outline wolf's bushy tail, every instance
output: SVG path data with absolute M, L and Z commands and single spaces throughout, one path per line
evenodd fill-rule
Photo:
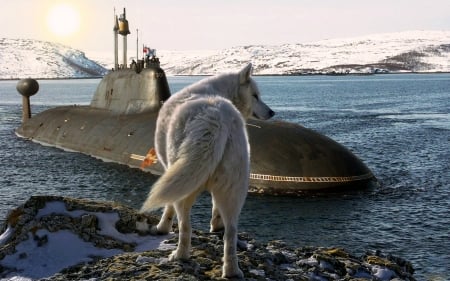
M 155 182 L 147 199 L 141 209 L 141 213 L 162 207 L 167 204 L 173 203 L 186 197 L 194 193 L 205 184 L 208 179 L 216 169 L 223 156 L 227 140 L 228 129 L 218 126 L 214 132 L 210 132 L 212 127 L 208 128 L 212 138 L 207 142 L 198 141 L 195 143 L 183 144 L 184 148 L 184 153 L 180 153 L 180 157 L 175 162 L 169 166 L 162 176 Z

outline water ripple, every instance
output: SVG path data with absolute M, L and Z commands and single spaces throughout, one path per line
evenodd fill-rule
M 257 77 L 263 97 L 277 112 L 276 118 L 298 123 L 324 134 L 344 145 L 364 161 L 380 181 L 379 188 L 344 194 L 318 194 L 295 198 L 254 196 L 248 197 L 240 218 L 240 231 L 252 232 L 259 240 L 283 239 L 295 246 L 314 245 L 345 247 L 355 253 L 364 254 L 368 249 L 379 250 L 401 256 L 414 262 L 417 280 L 446 279 L 450 270 L 450 242 L 448 229 L 450 204 L 450 132 L 449 124 L 450 102 L 448 91 L 450 87 L 450 75 L 442 74 L 437 81 L 433 76 L 408 75 L 363 77 L 347 77 L 344 82 L 335 77 Z M 0 190 L 2 197 L 0 204 L 0 218 L 4 218 L 8 210 L 35 194 L 48 194 L 118 201 L 138 209 L 156 178 L 139 170 L 111 163 L 106 163 L 79 153 L 71 153 L 19 139 L 14 134 L 14 129 L 21 123 L 20 98 L 15 91 L 13 83 L 0 83 L 0 140 L 2 144 Z M 67 81 L 63 88 L 75 91 L 64 93 L 63 99 L 82 104 L 88 102 L 96 84 L 73 80 L 70 88 Z M 193 225 L 207 231 L 210 217 L 211 197 L 204 193 L 193 208 Z M 170 81 L 172 91 L 200 78 L 183 77 L 179 79 L 172 77 Z M 42 95 L 38 105 L 33 105 L 32 112 L 39 112 L 51 106 Z M 46 91 L 63 91 L 55 82 L 48 84 L 44 81 Z M 54 93 L 47 96 L 55 103 L 62 103 Z M 92 91 L 79 93 L 79 83 Z

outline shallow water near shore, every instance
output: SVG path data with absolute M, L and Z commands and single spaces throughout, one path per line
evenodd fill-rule
M 277 113 L 276 118 L 298 123 L 324 134 L 343 144 L 363 160 L 380 181 L 380 187 L 362 191 L 333 194 L 311 194 L 294 198 L 249 195 L 241 215 L 239 230 L 251 233 L 255 238 L 262 241 L 281 239 L 294 246 L 328 246 L 343 247 L 356 254 L 362 254 L 366 250 L 378 250 L 400 256 L 411 261 L 415 267 L 417 280 L 445 280 L 450 278 L 450 235 L 449 231 L 450 189 L 450 74 L 404 75 L 343 76 L 336 77 L 324 76 L 293 77 L 281 76 L 255 77 L 265 102 Z M 15 137 L 14 131 L 21 123 L 21 98 L 15 89 L 17 81 L 0 81 L 0 136 L 1 150 L 0 167 L 2 175 L 0 179 L 0 219 L 5 219 L 8 210 L 24 202 L 30 195 L 47 194 L 117 201 L 139 208 L 155 178 L 149 174 L 117 164 L 104 162 L 85 155 L 44 146 Z M 99 80 L 40 80 L 40 92 L 32 98 L 32 112 L 36 113 L 54 106 L 69 104 L 89 104 Z M 196 228 L 207 230 L 210 217 L 210 196 L 204 193 L 193 208 L 193 223 Z M 200 77 L 168 77 L 172 92 L 202 78 Z

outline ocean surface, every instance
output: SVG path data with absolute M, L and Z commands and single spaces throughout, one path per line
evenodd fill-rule
M 450 280 L 450 74 L 399 74 L 364 76 L 318 76 L 296 77 L 280 76 L 256 77 L 264 100 L 277 112 L 276 118 L 298 123 L 328 136 L 349 148 L 370 168 L 379 180 L 380 186 L 369 190 L 336 194 L 316 194 L 293 198 L 249 195 L 241 215 L 239 231 L 251 233 L 258 241 L 281 239 L 293 246 L 326 246 L 343 247 L 355 254 L 362 255 L 368 250 L 378 250 L 400 256 L 413 262 L 418 280 Z M 14 130 L 21 124 L 21 97 L 15 89 L 17 81 L 0 81 L 0 220 L 3 222 L 9 210 L 24 202 L 32 195 L 59 195 L 101 200 L 116 200 L 138 209 L 156 178 L 149 174 L 117 164 L 104 162 L 85 155 L 44 146 L 16 137 Z M 99 80 L 40 80 L 40 92 L 31 98 L 33 114 L 58 105 L 77 104 L 88 105 Z M 210 196 L 204 193 L 193 208 L 193 225 L 207 232 L 211 209 Z M 174 92 L 202 77 L 169 77 L 170 89 Z

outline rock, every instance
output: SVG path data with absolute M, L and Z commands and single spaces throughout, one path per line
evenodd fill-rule
M 2 233 L 0 237 L 0 278 L 10 278 L 17 277 L 47 280 L 222 280 L 221 275 L 223 248 L 222 235 L 218 233 L 207 233 L 193 229 L 192 246 L 192 256 L 190 260 L 169 262 L 167 258 L 176 245 L 178 238 L 175 234 L 160 236 L 150 234 L 149 229 L 158 222 L 158 217 L 139 214 L 136 210 L 113 202 L 97 202 L 71 198 L 48 196 L 30 198 L 26 203 L 10 212 L 5 223 L 0 229 Z M 242 233 L 239 236 L 240 243 L 238 255 L 240 266 L 247 280 L 413 280 L 413 269 L 410 263 L 400 258 L 375 252 L 359 257 L 355 257 L 344 249 L 334 248 L 310 247 L 292 248 L 282 241 L 274 241 L 264 244 L 258 242 L 248 234 Z

